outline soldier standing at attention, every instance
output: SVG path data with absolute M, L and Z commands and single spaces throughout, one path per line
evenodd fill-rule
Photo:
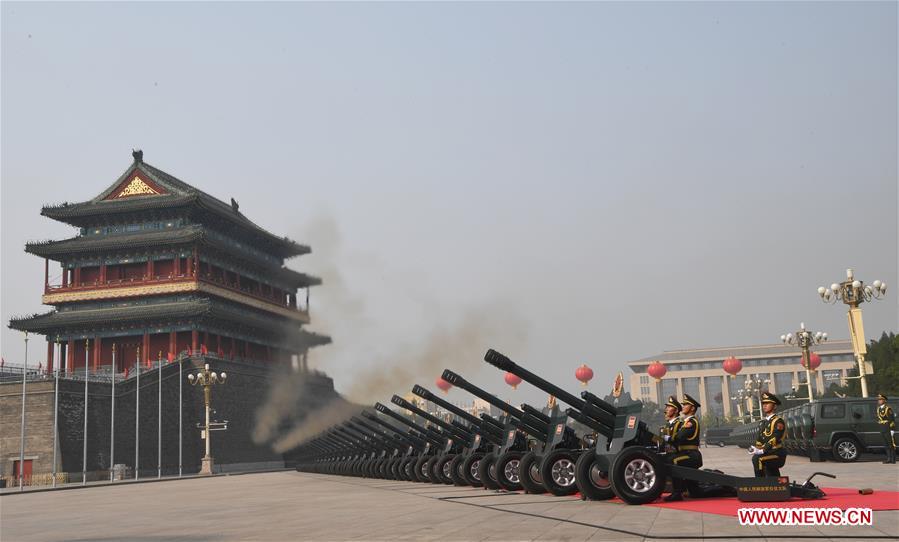
M 896 464 L 896 443 L 893 435 L 896 429 L 895 416 L 891 408 L 887 403 L 888 398 L 883 394 L 878 394 L 877 422 L 881 427 L 881 433 L 884 440 L 886 454 L 887 458 L 883 463 L 892 464 Z
M 773 394 L 766 392 L 762 396 L 762 407 L 766 418 L 760 422 L 755 444 L 748 449 L 752 457 L 752 463 L 756 477 L 773 476 L 780 476 L 780 468 L 785 465 L 786 453 L 782 446 L 785 433 L 785 421 L 774 412 L 781 401 Z
M 683 419 L 679 424 L 676 432 L 670 440 L 676 448 L 676 452 L 671 460 L 672 464 L 683 467 L 698 468 L 702 467 L 702 456 L 699 450 L 700 432 L 700 424 L 695 414 L 697 409 L 702 405 L 688 394 L 684 394 L 682 402 Z M 662 500 L 667 502 L 683 500 L 683 492 L 686 488 L 686 480 L 672 476 L 673 492 Z

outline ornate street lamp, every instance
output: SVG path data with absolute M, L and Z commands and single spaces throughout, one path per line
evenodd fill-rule
M 850 377 L 860 379 L 862 396 L 868 397 L 864 357 L 866 349 L 861 310 L 858 306 L 864 302 L 884 298 L 887 288 L 886 284 L 879 280 L 875 280 L 871 285 L 867 285 L 863 282 L 854 278 L 852 269 L 847 269 L 847 279 L 841 283 L 831 284 L 830 288 L 819 287 L 817 291 L 823 302 L 832 304 L 840 301 L 849 306 L 848 315 L 849 330 L 853 348 L 859 366 L 859 377 Z
M 746 381 L 744 385 L 745 397 L 749 399 L 749 410 L 750 422 L 754 421 L 753 418 L 753 413 L 755 408 L 752 402 L 752 398 L 756 398 L 758 402 L 759 417 L 760 421 L 762 417 L 761 390 L 767 390 L 770 383 L 770 379 L 762 379 L 755 375 L 751 375 Z
M 801 350 L 801 362 L 806 371 L 809 402 L 813 402 L 812 383 L 814 372 L 817 366 L 813 366 L 813 361 L 810 347 L 814 344 L 820 344 L 827 341 L 827 333 L 817 332 L 813 332 L 806 329 L 804 323 L 801 323 L 800 328 L 795 334 L 791 333 L 781 335 L 781 339 L 784 344 L 797 345 Z M 820 364 L 820 357 L 817 362 Z
M 191 385 L 195 386 L 199 385 L 203 386 L 204 393 L 205 413 L 205 424 L 203 434 L 205 441 L 205 455 L 202 460 L 202 466 L 200 474 L 207 474 L 211 475 L 213 471 L 213 458 L 211 455 L 211 436 L 210 431 L 213 425 L 221 425 L 219 424 L 210 424 L 211 387 L 215 384 L 224 384 L 227 377 L 226 373 L 218 374 L 210 369 L 208 362 L 196 375 L 192 373 L 188 375 L 188 379 Z

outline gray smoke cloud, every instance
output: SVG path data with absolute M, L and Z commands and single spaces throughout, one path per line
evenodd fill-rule
M 360 412 L 362 407 L 348 402 L 340 397 L 336 397 L 317 407 L 304 412 L 305 416 L 304 420 L 285 433 L 277 437 L 272 444 L 272 449 L 277 453 L 285 453 L 332 426 L 346 420 Z
M 387 402 L 394 393 L 404 396 L 416 382 L 430 387 L 445 367 L 464 373 L 483 365 L 483 354 L 489 347 L 500 345 L 505 349 L 515 350 L 526 342 L 528 327 L 526 320 L 518 316 L 514 303 L 500 299 L 479 302 L 456 317 L 444 313 L 431 299 L 414 299 L 423 314 L 436 315 L 429 332 L 419 337 L 403 337 L 402 343 L 381 345 L 382 353 L 372 353 L 351 371 L 340 374 L 346 398 L 336 398 L 321 405 L 321 394 L 310 388 L 304 373 L 289 372 L 274 378 L 265 403 L 258 411 L 253 437 L 257 444 L 269 442 L 277 453 L 289 450 L 331 426 L 347 419 L 360 410 L 359 405 L 372 405 L 375 401 Z M 318 218 L 309 223 L 298 238 L 312 246 L 317 265 L 309 271 L 323 278 L 320 294 L 316 289 L 313 313 L 314 328 L 333 337 L 336 345 L 312 350 L 316 365 L 327 371 L 329 359 L 342 341 L 356 340 L 359 329 L 380 329 L 377 318 L 368 313 L 365 299 L 352 288 L 341 270 L 352 269 L 352 264 L 362 264 L 368 273 L 379 273 L 377 258 L 369 255 L 346 255 L 341 252 L 342 241 L 338 225 L 330 218 Z M 348 333 L 341 339 L 341 331 Z

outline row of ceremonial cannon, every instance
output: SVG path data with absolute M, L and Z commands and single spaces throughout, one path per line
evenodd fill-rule
M 579 491 L 584 499 L 598 500 L 618 497 L 632 504 L 651 502 L 660 496 L 668 477 L 663 455 L 657 447 L 657 439 L 640 419 L 641 402 L 616 407 L 585 390 L 577 397 L 526 370 L 495 350 L 488 350 L 484 360 L 500 369 L 516 375 L 568 405 L 564 411 L 556 407 L 547 414 L 526 404 L 514 407 L 469 382 L 451 370 L 443 371 L 442 379 L 497 407 L 505 414 L 498 419 L 484 413 L 478 418 L 419 386 L 413 387 L 413 393 L 444 408 L 458 418 L 449 421 L 436 417 L 394 394 L 391 402 L 428 422 L 421 424 L 400 414 L 380 403 L 352 418 L 335 425 L 301 445 L 296 452 L 298 471 L 312 472 L 508 490 L 569 495 Z M 588 427 L 588 433 L 579 436 L 568 424 L 570 418 Z

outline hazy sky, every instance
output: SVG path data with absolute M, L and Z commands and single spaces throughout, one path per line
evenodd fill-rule
M 897 3 L 446 3 L 434 4 L 158 3 L 28 4 L 2 3 L 2 318 L 39 311 L 44 261 L 22 252 L 25 241 L 73 236 L 74 229 L 39 216 L 43 203 L 89 200 L 116 179 L 130 163 L 132 146 L 144 149 L 146 161 L 226 201 L 234 196 L 244 213 L 269 230 L 313 245 L 313 254 L 290 261 L 291 268 L 323 275 L 327 284 L 312 291 L 313 329 L 333 335 L 335 343 L 316 352 L 315 363 L 334 377 L 339 391 L 366 388 L 370 367 L 411 367 L 423 355 L 511 398 L 542 402 L 545 396 L 524 385 L 514 395 L 476 353 L 492 346 L 574 390 L 574 369 L 586 362 L 598 373 L 593 388 L 605 394 L 623 362 L 671 349 L 767 343 L 804 322 L 837 338 L 848 337 L 844 306 L 825 306 L 815 288 L 842 279 L 848 266 L 867 282 L 879 277 L 891 286 L 887 300 L 864 306 L 868 338 L 897 328 Z M 3 328 L 2 354 L 8 362 L 22 358 L 21 334 Z M 438 374 L 424 363 L 415 379 L 429 385 Z M 43 340 L 31 342 L 31 360 L 45 355 Z

